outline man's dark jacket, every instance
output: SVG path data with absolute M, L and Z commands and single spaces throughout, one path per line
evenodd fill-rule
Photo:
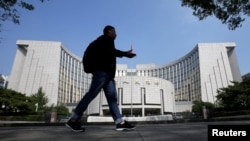
M 93 73 L 95 71 L 102 71 L 106 72 L 112 76 L 114 79 L 116 68 L 116 57 L 121 57 L 126 56 L 127 52 L 122 51 L 118 50 L 115 48 L 114 39 L 113 39 L 106 35 L 101 35 L 101 36 L 97 38 L 97 39 L 90 43 L 86 50 L 88 53 L 90 59 L 89 60 L 88 67 L 91 68 L 91 73 Z M 84 60 L 83 61 L 84 63 Z

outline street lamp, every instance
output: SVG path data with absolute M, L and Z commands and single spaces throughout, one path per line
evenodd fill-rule
M 38 103 L 35 104 L 36 109 L 35 109 L 37 113 L 38 109 Z

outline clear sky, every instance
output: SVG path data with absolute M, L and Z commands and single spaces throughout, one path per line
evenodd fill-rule
M 93 40 L 102 34 L 103 27 L 107 25 L 111 25 L 115 27 L 118 36 L 115 41 L 116 48 L 122 50 L 129 50 L 132 44 L 135 53 L 137 53 L 136 57 L 132 59 L 124 58 L 118 58 L 118 64 L 127 64 L 129 68 L 135 68 L 136 64 L 151 64 L 162 65 L 170 63 L 180 58 L 188 53 L 199 43 L 232 42 L 236 42 L 236 52 L 241 73 L 243 75 L 250 72 L 250 42 L 249 38 L 250 28 L 250 17 L 247 18 L 242 27 L 232 31 L 228 29 L 227 25 L 222 24 L 217 18 L 210 17 L 205 20 L 200 21 L 192 15 L 192 10 L 185 7 L 181 7 L 181 2 L 178 0 L 51 0 L 42 4 L 37 0 L 27 0 L 35 6 L 35 11 L 19 10 L 21 18 L 21 25 L 16 25 L 10 22 L 3 23 L 3 30 L 0 34 L 1 41 L 0 46 L 0 74 L 10 75 L 17 47 L 15 41 L 20 40 L 60 41 L 70 51 L 80 57 L 81 57 L 87 45 Z

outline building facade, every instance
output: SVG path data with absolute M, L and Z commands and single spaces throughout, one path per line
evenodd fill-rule
M 8 77 L 4 75 L 0 74 L 0 88 L 7 88 L 7 81 Z
M 84 94 L 88 89 L 90 81 L 91 76 L 83 72 L 83 68 L 81 62 L 81 58 L 75 55 L 65 48 L 61 42 L 34 41 L 24 40 L 17 40 L 17 50 L 14 62 L 9 80 L 8 88 L 15 90 L 19 92 L 24 93 L 29 96 L 30 95 L 37 93 L 39 88 L 42 87 L 43 92 L 45 93 L 49 100 L 48 105 L 54 104 L 77 103 Z
M 117 66 L 115 82 L 116 81 L 119 100 L 118 104 L 123 114 L 127 115 L 131 114 L 141 116 L 153 114 L 163 114 L 173 112 L 180 112 L 191 109 L 193 101 L 200 101 L 216 103 L 217 88 L 227 87 L 233 81 L 241 81 L 241 76 L 235 51 L 236 43 L 200 43 L 195 46 L 193 50 L 181 58 L 172 62 L 161 66 L 157 66 L 153 64 L 137 64 L 135 69 L 128 69 L 126 65 L 118 64 Z M 66 104 L 75 106 L 77 102 L 81 99 L 88 90 L 91 79 L 91 74 L 84 73 L 81 58 L 75 55 L 65 48 L 61 42 L 17 40 L 17 44 L 18 48 L 9 80 L 8 88 L 30 95 L 36 93 L 41 86 L 49 100 L 49 104 Z M 108 108 L 102 90 L 99 96 L 91 103 L 86 114 L 108 115 Z
M 148 65 L 137 65 L 136 69 L 138 76 L 148 76 L 161 78 L 169 81 L 173 83 L 175 90 L 174 89 L 175 97 L 176 111 L 179 112 L 183 111 L 185 109 L 190 109 L 192 105 L 193 101 L 199 101 L 215 103 L 216 101 L 217 89 L 227 87 L 232 81 L 236 81 L 240 82 L 242 80 L 235 50 L 236 44 L 234 43 L 198 43 L 194 49 L 187 54 L 181 58 L 175 61 L 165 65 L 161 66 L 156 66 L 152 64 Z

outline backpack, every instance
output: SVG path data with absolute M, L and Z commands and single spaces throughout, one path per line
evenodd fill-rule
M 91 43 L 86 49 L 84 52 L 82 59 L 83 66 L 85 74 L 86 73 L 92 73 L 94 68 L 93 65 L 93 56 L 94 58 L 93 54 L 94 52 L 93 47 L 93 43 Z

